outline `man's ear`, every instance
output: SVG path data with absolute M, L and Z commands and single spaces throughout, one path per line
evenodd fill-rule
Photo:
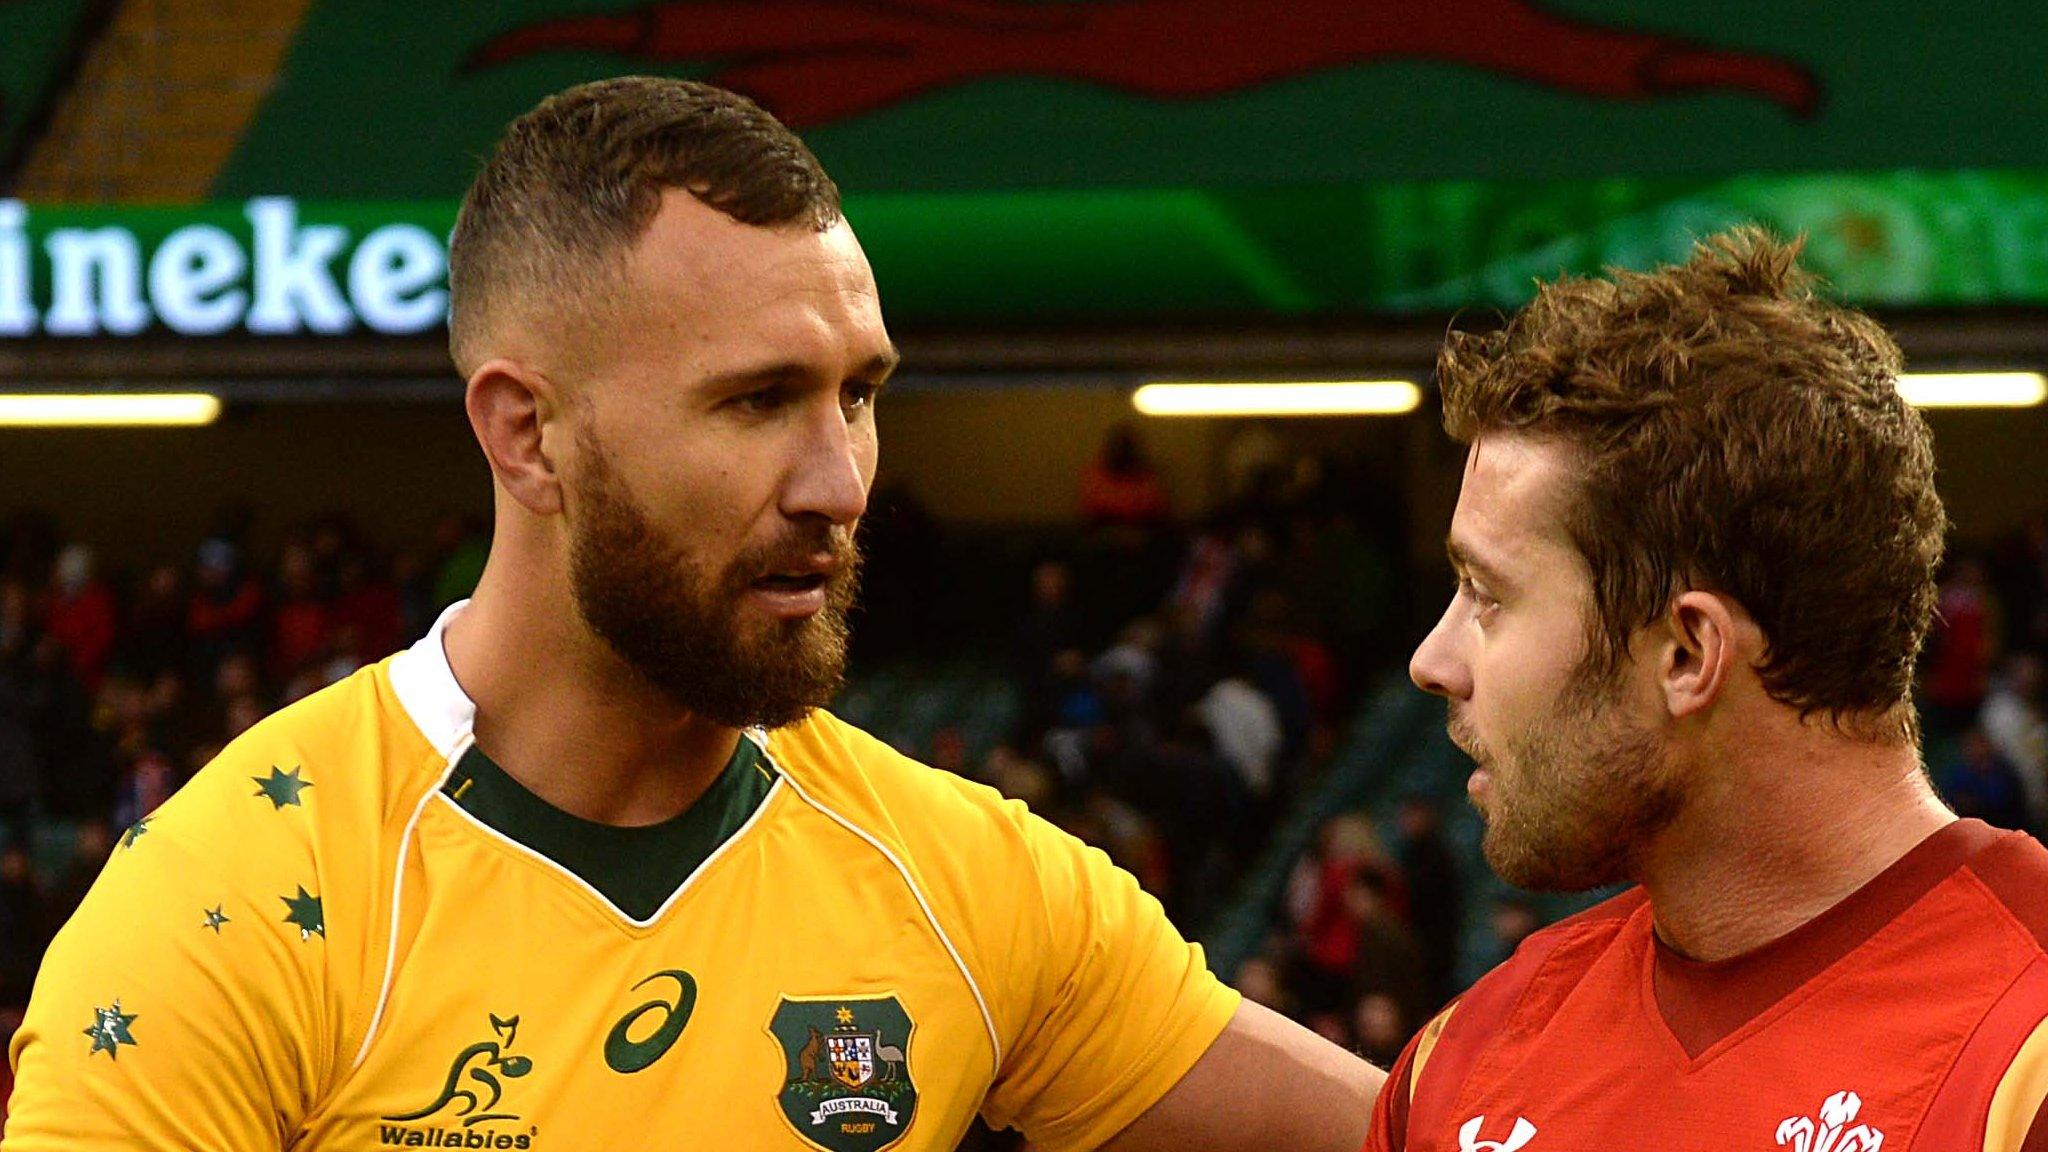
M 1691 590 L 1676 596 L 1665 619 L 1660 642 L 1664 647 L 1660 664 L 1661 686 L 1670 715 L 1677 719 L 1700 713 L 1715 703 L 1728 688 L 1749 644 L 1744 639 L 1755 628 L 1743 611 L 1726 597 L 1709 591 Z
M 485 362 L 468 378 L 464 404 L 472 429 L 483 449 L 498 484 L 514 500 L 536 516 L 559 514 L 563 505 L 561 488 L 546 434 L 549 425 L 566 417 L 557 387 L 542 374 L 517 361 L 501 358 Z

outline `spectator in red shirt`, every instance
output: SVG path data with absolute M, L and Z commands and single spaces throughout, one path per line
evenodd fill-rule
M 1990 674 L 1996 654 L 1998 623 L 1994 596 L 1982 565 L 1975 558 L 1958 557 L 1948 578 L 1940 586 L 1938 607 L 1921 684 L 1927 706 L 1924 719 L 1930 731 L 1955 734 L 1975 717 L 1989 688 Z
M 1091 525 L 1142 528 L 1158 524 L 1169 518 L 1170 506 L 1162 481 L 1147 459 L 1133 429 L 1127 425 L 1118 425 L 1110 431 L 1096 457 L 1084 467 L 1080 477 L 1079 512 Z
M 226 653 L 252 645 L 258 632 L 264 597 L 259 582 L 242 570 L 238 548 L 226 540 L 215 536 L 202 543 L 198 551 L 195 586 L 187 605 L 186 627 L 200 667 L 212 667 Z
M 318 595 L 317 576 L 311 551 L 303 543 L 292 543 L 284 549 L 279 559 L 277 595 L 271 622 L 268 652 L 271 673 L 279 680 L 288 680 L 313 663 L 327 651 L 334 625 L 328 606 Z
M 45 632 L 64 647 L 69 665 L 81 683 L 93 690 L 98 686 L 117 635 L 116 601 L 110 587 L 96 575 L 92 550 L 81 544 L 70 544 L 60 551 L 53 566 L 53 591 L 44 616 Z

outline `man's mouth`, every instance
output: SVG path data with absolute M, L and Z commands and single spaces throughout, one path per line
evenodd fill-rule
M 804 593 L 822 588 L 829 582 L 830 573 L 821 571 L 774 573 L 756 580 L 752 587 L 774 592 Z

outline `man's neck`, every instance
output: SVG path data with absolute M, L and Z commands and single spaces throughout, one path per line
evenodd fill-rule
M 687 810 L 715 782 L 736 749 L 739 733 L 680 711 L 580 626 L 571 608 L 553 609 L 527 585 L 517 597 L 504 594 L 487 575 L 470 604 L 450 620 L 442 639 L 455 678 L 476 706 L 474 733 L 477 747 L 532 793 L 564 812 L 598 823 L 632 827 L 662 822 Z
M 1696 776 L 1698 787 L 1678 820 L 1659 837 L 1642 872 L 1660 937 L 1675 950 L 1697 960 L 1714 961 L 1742 955 L 1781 937 L 1823 913 L 1871 880 L 1956 817 L 1934 796 L 1911 746 L 1876 746 L 1853 742 L 1801 725 Z

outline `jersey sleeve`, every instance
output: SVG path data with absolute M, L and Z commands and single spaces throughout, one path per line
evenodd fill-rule
M 1005 914 L 982 919 L 983 957 L 999 966 L 992 984 L 1003 1004 L 996 1015 L 1009 1021 L 999 1069 L 983 1112 L 991 1126 L 1020 1128 L 1036 1146 L 1055 1152 L 1095 1148 L 1115 1135 L 1169 1091 L 1213 1043 L 1236 1009 L 1240 997 L 1208 971 L 1201 948 L 1184 940 L 1168 921 L 1160 904 L 1100 851 L 1082 844 L 1012 801 L 1000 801 L 999 817 L 1016 874 L 989 882 L 1009 889 L 1009 898 L 996 905 Z
M 1367 1139 L 1362 1152 L 1405 1152 L 1407 1112 L 1413 1089 L 1413 1066 L 1416 1050 L 1423 1036 L 1418 1033 L 1404 1048 L 1394 1064 L 1375 1101 Z
M 283 1148 L 331 1071 L 330 1014 L 321 990 L 326 924 L 313 850 L 292 828 L 293 814 L 238 777 L 262 775 L 217 762 L 156 813 L 125 832 L 92 890 L 50 947 L 10 1054 L 16 1080 L 5 1136 L 7 1152 L 185 1152 L 217 1149 L 250 1152 Z M 291 786 L 271 785 L 269 797 L 286 797 Z
M 2048 1019 L 2037 1024 L 2007 1065 L 1992 1095 L 1986 1114 L 1983 1146 L 1984 1152 L 2048 1152 Z

